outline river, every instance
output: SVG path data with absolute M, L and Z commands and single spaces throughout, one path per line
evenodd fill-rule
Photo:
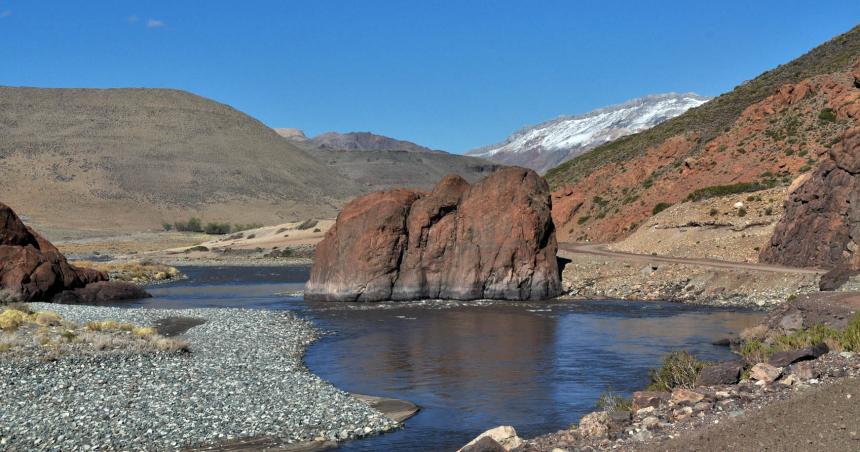
M 308 349 L 305 360 L 309 369 L 345 391 L 410 400 L 423 408 L 397 432 L 343 444 L 339 449 L 351 451 L 388 450 L 455 450 L 484 430 L 500 425 L 513 425 L 521 436 L 528 437 L 564 428 L 594 409 L 595 402 L 607 387 L 626 395 L 647 385 L 649 368 L 657 367 L 664 353 L 683 348 L 706 360 L 728 359 L 732 356 L 728 349 L 711 343 L 758 322 L 762 314 L 753 311 L 717 309 L 658 302 L 600 301 L 494 302 L 428 302 L 357 304 L 306 303 L 299 293 L 309 273 L 306 267 L 191 267 L 181 269 L 190 279 L 148 289 L 154 298 L 133 302 L 132 306 L 170 308 L 211 307 L 238 307 L 292 311 L 313 321 L 326 335 Z

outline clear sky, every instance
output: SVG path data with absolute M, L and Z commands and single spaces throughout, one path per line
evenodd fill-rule
M 372 0 L 244 1 L 70 1 L 0 0 L 0 85 L 54 87 L 168 87 L 182 89 L 232 105 L 274 127 L 298 127 L 310 135 L 328 131 L 371 131 L 455 152 L 499 141 L 519 127 L 567 114 L 574 114 L 648 94 L 672 91 L 716 95 L 779 64 L 784 63 L 860 22 L 860 1 L 629 1 L 376 1 Z

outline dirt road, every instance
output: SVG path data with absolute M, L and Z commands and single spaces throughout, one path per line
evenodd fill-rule
M 825 270 L 810 268 L 799 268 L 765 264 L 722 261 L 713 259 L 672 257 L 668 256 L 659 256 L 613 251 L 607 249 L 604 245 L 600 244 L 559 243 L 559 251 L 558 255 L 564 258 L 569 258 L 570 254 L 586 254 L 624 261 L 644 264 L 656 262 L 665 263 L 671 263 L 730 269 L 738 269 L 769 272 L 799 274 L 824 274 Z

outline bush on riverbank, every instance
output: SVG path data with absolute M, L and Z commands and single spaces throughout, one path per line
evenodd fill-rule
M 174 267 L 146 260 L 135 262 L 106 262 L 76 261 L 72 263 L 76 266 L 95 269 L 107 273 L 111 280 L 142 284 L 176 279 L 182 277 L 181 273 Z
M 670 391 L 674 388 L 690 388 L 694 387 L 698 376 L 702 369 L 711 363 L 701 360 L 686 351 L 672 351 L 663 358 L 662 366 L 657 369 L 653 369 L 649 372 L 650 382 L 648 389 L 658 391 Z
M 815 325 L 809 328 L 769 338 L 766 340 L 756 337 L 749 338 L 742 343 L 738 352 L 749 362 L 766 362 L 771 355 L 778 352 L 790 351 L 813 346 L 823 343 L 827 345 L 829 350 L 836 351 L 843 351 L 860 352 L 860 313 L 857 313 L 849 322 L 846 328 L 841 331 L 825 325 Z
M 23 358 L 39 358 L 53 360 L 66 355 L 86 355 L 104 351 L 127 351 L 137 353 L 165 352 L 172 353 L 189 351 L 189 344 L 186 340 L 178 338 L 170 338 L 159 335 L 154 328 L 119 322 L 112 320 L 90 322 L 82 326 L 66 320 L 53 311 L 32 311 L 27 306 L 18 304 L 0 308 L 0 328 L 4 333 L 0 339 L 0 359 L 11 356 Z

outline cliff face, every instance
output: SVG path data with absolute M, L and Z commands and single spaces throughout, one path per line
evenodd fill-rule
M 561 294 L 561 282 L 556 258 L 557 246 L 551 215 L 551 202 L 547 185 L 534 171 L 519 168 L 504 168 L 472 186 L 458 175 L 444 178 L 430 193 L 402 189 L 370 194 L 348 204 L 338 217 L 337 222 L 318 246 L 305 297 L 310 300 L 337 301 L 365 301 L 431 299 L 493 299 L 530 300 L 551 298 Z
M 844 134 L 840 143 L 833 147 L 828 155 L 805 182 L 789 195 L 785 203 L 785 215 L 777 226 L 769 246 L 761 251 L 760 261 L 800 267 L 822 267 L 826 268 L 843 267 L 853 270 L 860 270 L 860 256 L 857 252 L 860 241 L 860 128 L 854 128 Z

